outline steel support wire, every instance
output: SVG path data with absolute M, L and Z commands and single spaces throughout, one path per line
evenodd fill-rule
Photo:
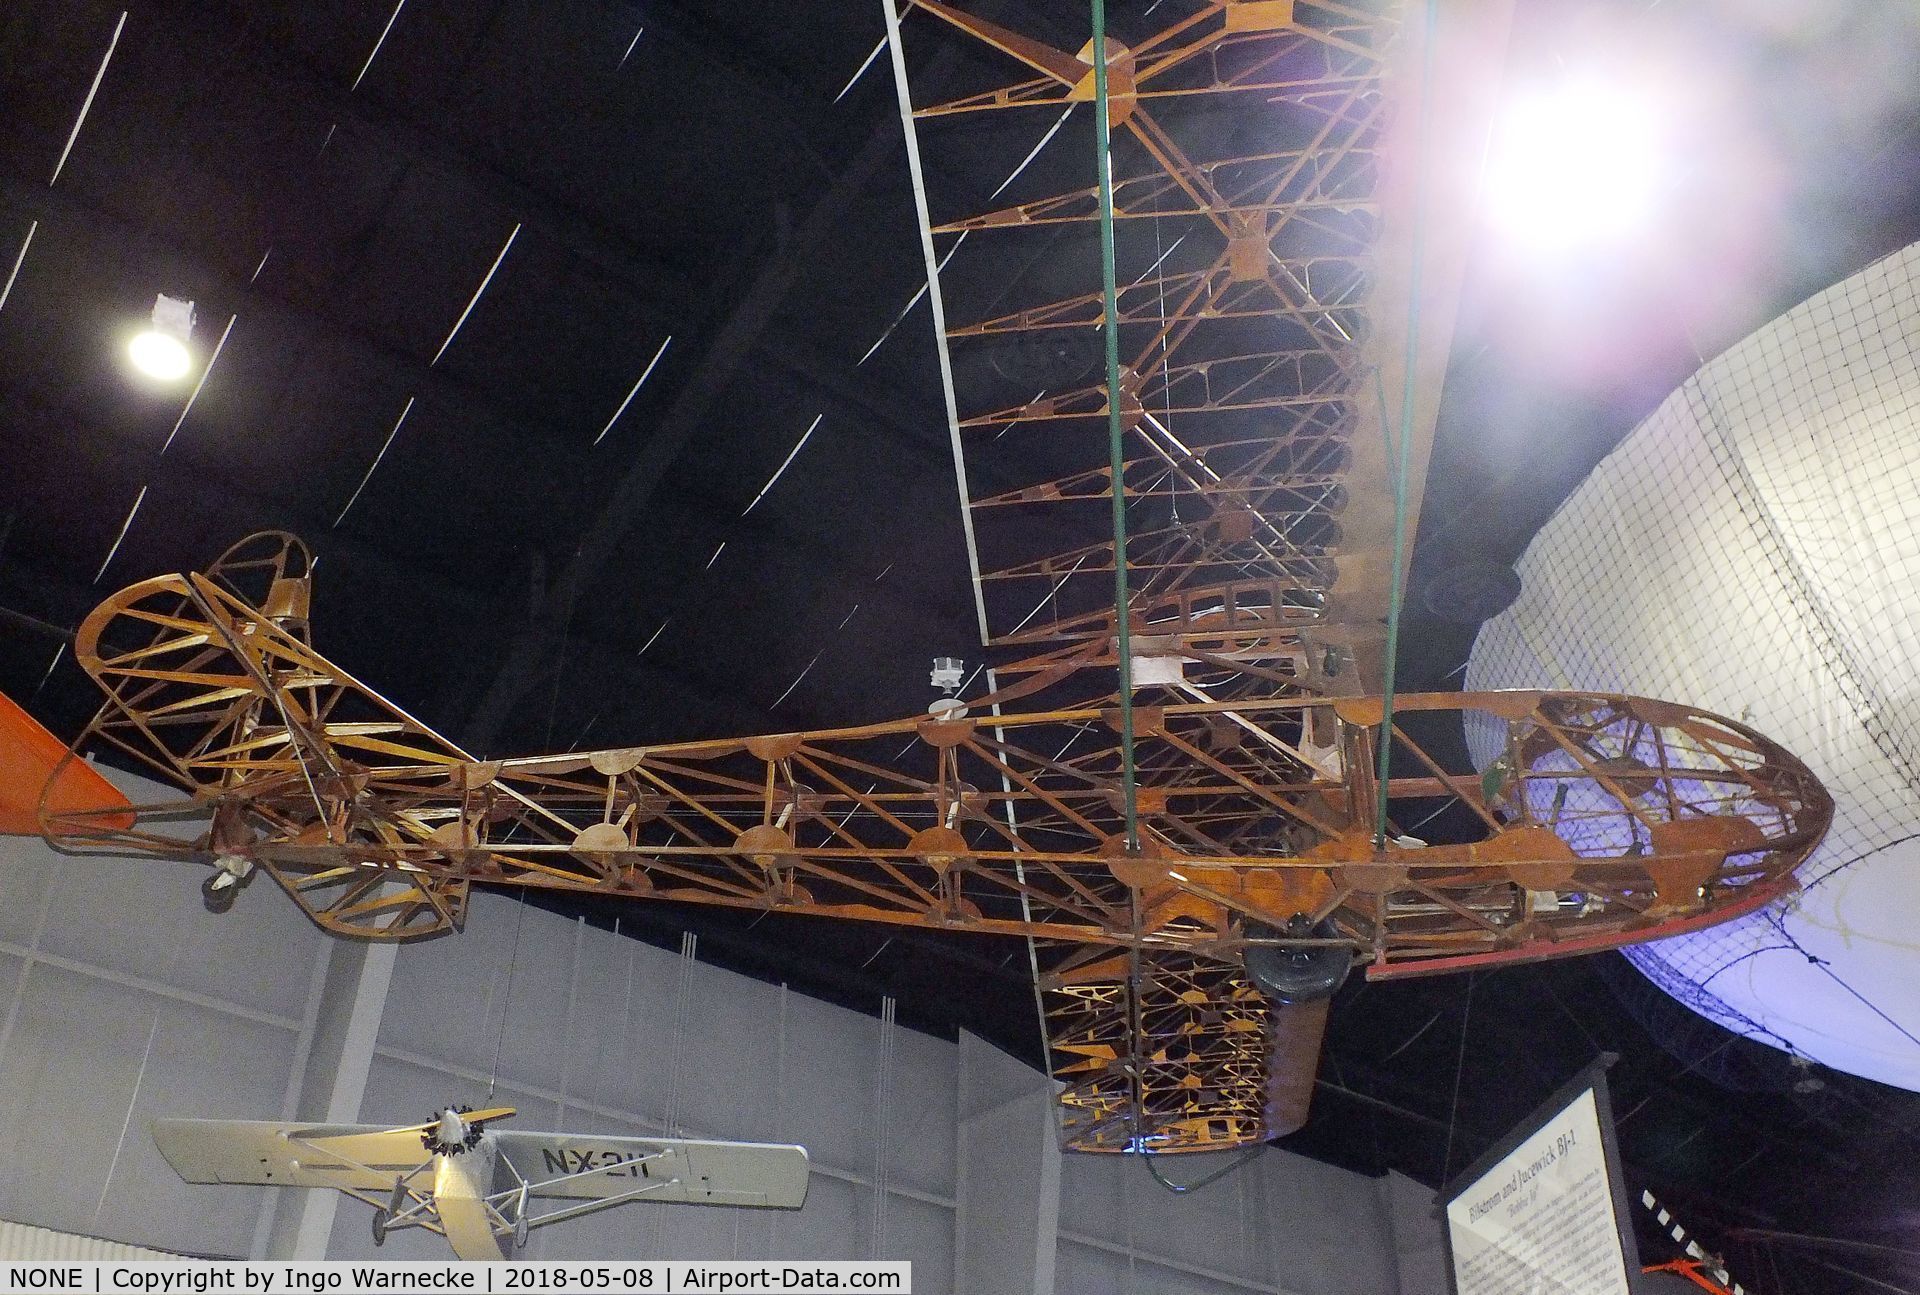
M 1377 756 L 1377 800 L 1374 842 L 1376 850 L 1385 849 L 1388 826 L 1390 771 L 1399 634 L 1406 583 L 1405 558 L 1411 442 L 1414 422 L 1427 192 L 1427 168 L 1438 0 L 1426 0 L 1418 123 L 1414 152 L 1414 194 L 1408 289 L 1408 324 L 1405 344 L 1403 384 L 1397 446 L 1389 441 L 1388 449 L 1396 464 L 1393 476 L 1394 531 L 1383 679 L 1383 712 Z M 1384 434 L 1388 425 L 1383 401 L 1381 413 Z
M 1105 0 L 1092 0 L 1091 53 L 1094 69 L 1096 144 L 1110 460 L 1113 486 L 1111 492 L 1114 547 L 1116 630 L 1125 840 L 1127 851 L 1138 852 L 1137 793 L 1127 561 L 1127 538 L 1117 296 L 1105 12 Z
M 991 640 L 974 527 L 965 451 L 960 429 L 943 295 L 940 282 L 942 260 L 936 253 L 908 81 L 897 0 L 882 0 L 910 178 L 920 232 L 930 312 L 932 319 L 959 500 L 961 525 L 966 549 L 980 641 L 984 645 Z

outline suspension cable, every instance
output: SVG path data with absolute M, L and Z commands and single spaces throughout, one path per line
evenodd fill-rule
M 1399 635 L 1405 590 L 1405 559 L 1411 443 L 1415 414 L 1416 374 L 1425 246 L 1427 179 L 1438 0 L 1426 0 L 1418 128 L 1414 152 L 1414 197 L 1408 291 L 1408 316 L 1398 445 L 1394 445 L 1382 407 L 1383 434 L 1388 436 L 1388 451 L 1397 461 L 1393 472 L 1394 531 L 1383 679 L 1383 710 L 1377 756 L 1377 802 L 1374 841 L 1375 849 L 1384 849 L 1387 841 L 1390 769 Z
M 1130 852 L 1138 851 L 1137 794 L 1127 559 L 1127 534 L 1119 353 L 1119 339 L 1110 132 L 1105 0 L 1091 0 L 1096 130 L 1097 175 L 1102 272 L 1115 580 L 1116 642 L 1120 698 L 1122 773 L 1126 848 Z

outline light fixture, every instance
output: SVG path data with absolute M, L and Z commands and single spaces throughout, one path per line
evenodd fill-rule
M 930 680 L 931 685 L 942 690 L 945 695 L 937 698 L 929 705 L 928 712 L 939 720 L 958 720 L 967 714 L 967 707 L 956 695 L 963 686 L 964 663 L 960 658 L 938 657 L 934 659 Z
M 194 303 L 159 294 L 153 309 L 151 327 L 137 334 L 129 344 L 129 356 L 137 370 L 150 377 L 164 381 L 173 381 L 182 377 L 191 369 L 192 357 L 187 345 L 194 321 Z
M 931 685 L 951 695 L 958 692 L 962 686 L 964 663 L 961 659 L 946 657 L 939 657 L 934 660 L 930 681 Z
M 1628 235 L 1649 220 L 1665 169 L 1659 119 L 1644 94 L 1635 87 L 1587 77 L 1514 95 L 1499 124 L 1487 170 L 1486 209 L 1490 221 L 1507 237 L 1531 250 L 1553 252 L 1593 246 Z

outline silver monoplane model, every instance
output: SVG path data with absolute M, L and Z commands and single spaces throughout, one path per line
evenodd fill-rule
M 186 1182 L 333 1188 L 374 1208 L 372 1230 L 377 1245 L 394 1231 L 415 1227 L 444 1236 L 461 1259 L 500 1261 L 524 1245 L 531 1230 L 638 1200 L 798 1209 L 808 1187 L 808 1156 L 801 1146 L 656 1138 L 605 1137 L 580 1133 L 495 1131 L 492 1125 L 516 1113 L 507 1107 L 478 1110 L 449 1105 L 427 1123 L 395 1128 L 366 1125 L 309 1125 L 258 1121 L 171 1119 L 155 1121 L 152 1135 L 167 1161 Z

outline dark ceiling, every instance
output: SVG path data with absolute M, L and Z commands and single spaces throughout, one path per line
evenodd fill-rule
M 15 0 L 0 10 L 0 274 L 32 234 L 0 311 L 0 684 L 64 735 L 84 723 L 94 692 L 62 650 L 63 636 L 106 590 L 152 573 L 200 566 L 248 530 L 300 532 L 320 553 L 315 631 L 322 650 L 456 740 L 487 755 L 848 724 L 920 710 L 933 655 L 978 657 L 933 341 L 923 305 L 899 319 L 923 275 L 892 80 L 883 56 L 842 94 L 884 30 L 878 0 L 827 0 L 778 10 L 706 0 L 237 4 L 214 0 L 133 0 L 79 134 L 58 164 L 122 12 L 97 0 Z M 1484 238 L 1473 261 L 1428 485 L 1403 668 L 1413 687 L 1452 687 L 1474 631 L 1421 614 L 1422 584 L 1468 560 L 1509 561 L 1594 462 L 1713 348 L 1920 233 L 1920 20 L 1882 0 L 1520 0 L 1511 69 L 1524 78 L 1603 46 L 1628 46 L 1664 64 L 1692 97 L 1669 117 L 1686 164 L 1658 230 L 1632 247 L 1544 270 Z M 1666 1006 L 1613 957 L 1342 993 L 1313 1123 L 1290 1143 L 1333 1162 L 1438 1181 L 1603 1049 L 1623 1054 L 1613 1077 L 1627 1159 L 1663 1198 L 1697 1209 L 1696 1233 L 1747 1227 L 1898 1246 L 1920 1202 L 1919 1097 L 1796 1066 Z M 922 1029 L 972 1028 L 1031 1058 L 1039 1051 L 1023 950 L 1014 946 L 660 907 L 616 914 L 644 939 L 700 930 L 703 954 L 871 1010 L 887 992 Z M 1915 1279 L 1883 1253 L 1729 1239 L 1749 1291 L 1906 1289 Z M 197 396 L 130 378 L 120 343 L 161 291 L 197 302 L 199 344 L 225 343 Z M 997 10 L 1067 44 L 1084 15 L 1062 1 Z M 1122 36 L 1151 0 L 1114 0 Z M 755 500 L 811 425 L 814 432 L 765 496 Z

